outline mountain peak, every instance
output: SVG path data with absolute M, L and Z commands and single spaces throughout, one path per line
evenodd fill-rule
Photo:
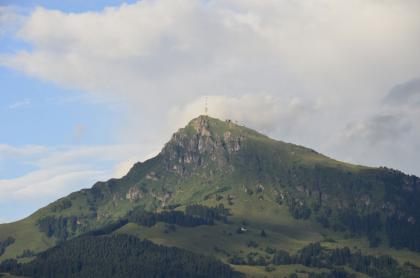
M 187 127 L 192 127 L 196 132 L 202 136 L 209 136 L 211 135 L 210 126 L 211 126 L 210 122 L 214 122 L 217 121 L 221 122 L 221 121 L 217 119 L 211 118 L 209 116 L 201 115 L 200 116 L 190 121 Z
M 202 136 L 211 136 L 212 134 L 219 133 L 219 135 L 224 132 L 228 131 L 234 127 L 239 127 L 231 122 L 231 120 L 227 120 L 223 121 L 222 120 L 205 115 L 200 115 L 200 116 L 190 121 L 186 127 L 187 129 L 190 128 L 194 129 L 196 133 Z
M 246 137 L 257 137 L 261 138 L 270 139 L 265 135 L 261 134 L 256 131 L 246 127 L 238 124 L 229 119 L 223 120 L 215 118 L 205 115 L 201 115 L 191 120 L 185 127 L 181 129 L 177 132 L 187 133 L 188 135 L 211 136 L 215 137 L 220 136 L 239 135 Z

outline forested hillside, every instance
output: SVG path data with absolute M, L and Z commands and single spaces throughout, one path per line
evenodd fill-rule
M 172 277 L 243 277 L 239 273 L 235 273 L 230 267 L 212 258 L 196 254 L 176 248 L 165 247 L 156 245 L 148 241 L 142 241 L 136 237 L 124 235 L 116 236 L 83 236 L 63 243 L 38 255 L 36 259 L 26 264 L 20 264 L 13 260 L 6 260 L 0 266 L 0 272 L 9 272 L 15 275 L 37 278 L 86 277 L 107 277 L 118 278 L 137 277 L 141 278 Z

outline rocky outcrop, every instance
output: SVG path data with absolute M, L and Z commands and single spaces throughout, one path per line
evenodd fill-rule
M 156 173 L 152 171 L 153 172 L 148 173 L 145 178 L 148 180 L 156 181 L 160 180 L 159 179 Z
M 126 195 L 126 199 L 130 201 L 131 202 L 136 202 L 142 198 L 143 198 L 143 194 L 142 193 L 137 187 L 133 186 L 128 191 Z
M 213 126 L 210 120 L 205 116 L 201 116 L 191 122 L 187 128 L 181 130 L 174 134 L 170 142 L 166 145 L 161 154 L 162 154 L 167 170 L 173 171 L 183 175 L 196 169 L 202 167 L 215 166 L 218 170 L 223 169 L 228 170 L 232 166 L 229 162 L 232 154 L 240 151 L 244 140 L 244 136 L 236 135 L 229 130 L 230 125 L 226 124 L 226 130 L 217 130 L 217 127 Z
M 161 203 L 161 207 L 163 208 L 165 207 L 172 196 L 172 192 L 168 191 L 165 191 L 160 193 L 156 193 L 152 191 L 150 194 Z

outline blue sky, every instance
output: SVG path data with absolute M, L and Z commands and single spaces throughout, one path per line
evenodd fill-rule
M 84 144 L 111 143 L 112 139 L 109 133 L 109 124 L 112 124 L 116 116 L 115 113 L 92 101 L 83 93 L 64 89 L 24 75 L 11 69 L 0 68 L 0 81 L 2 85 L 2 105 L 0 109 L 0 124 L 3 128 L 0 134 L 3 144 L 23 145 L 32 144 L 42 145 L 61 144 L 69 145 L 74 144 Z M 82 126 L 87 130 L 82 136 L 76 136 L 78 126 Z
M 117 6 L 122 4 L 127 2 L 127 4 L 137 2 L 132 0 L 122 1 L 111 0 L 103 1 L 94 1 L 72 0 L 64 0 L 60 1 L 50 0 L 51 1 L 43 0 L 38 1 L 24 0 L 1 0 L 0 4 L 5 5 L 13 5 L 18 7 L 23 8 L 31 9 L 37 6 L 41 6 L 49 9 L 53 9 L 62 11 L 67 12 L 76 12 L 95 11 L 99 11 L 106 7 L 111 6 Z
M 0 113 L 0 132 L 1 144 L 17 147 L 23 147 L 28 145 L 49 146 L 59 146 L 102 145 L 115 143 L 112 134 L 112 126 L 116 123 L 118 116 L 115 110 L 109 109 L 87 97 L 86 94 L 77 91 L 67 90 L 35 79 L 10 69 L 0 68 L 0 84 L 2 84 L 2 91 Z M 38 168 L 34 165 L 18 159 L 11 157 L 4 161 L 0 161 L 0 178 L 5 179 L 15 178 Z
M 28 215 L 37 209 L 73 191 L 89 187 L 96 181 L 124 175 L 133 163 L 155 155 L 174 132 L 194 117 L 204 112 L 204 98 L 208 98 L 210 115 L 221 118 L 230 118 L 278 139 L 307 146 L 337 159 L 359 164 L 397 168 L 411 174 L 420 175 L 420 160 L 418 154 L 420 147 L 420 65 L 416 59 L 420 45 L 420 1 L 346 1 L 324 0 L 306 1 L 270 0 L 215 0 L 209 1 L 169 0 L 119 1 L 52 1 L 2 0 L 0 7 L 0 223 L 17 220 Z
M 11 68 L 2 66 L 0 70 L 0 127 L 0 144 L 21 148 L 30 145 L 52 147 L 63 146 L 67 149 L 73 146 L 108 145 L 116 143 L 111 131 L 119 119 L 119 114 L 117 110 L 113 109 L 79 90 L 58 86 L 53 83 L 35 78 Z M 118 5 L 125 1 L 75 1 L 1 1 L 0 5 L 10 5 L 24 14 L 30 14 L 35 7 L 40 6 L 50 9 L 55 9 L 65 12 L 79 12 L 100 10 L 107 6 Z M 41 196 L 32 200 L 28 198 L 19 200 L 20 205 L 16 207 L 16 200 L 0 200 L 0 211 L 5 212 L 4 215 L 0 215 L 0 222 L 19 219 L 33 212 L 41 206 L 47 204 L 59 196 L 56 194 Z M 0 180 L 12 180 L 41 169 L 31 158 L 8 156 L 4 155 L 3 160 L 0 153 Z M 22 49 L 30 50 L 32 46 L 18 38 L 12 32 L 16 29 L 10 28 L 7 33 L 0 37 L 0 53 L 13 53 Z M 116 162 L 112 159 L 92 160 L 98 169 L 112 169 Z M 76 185 L 75 189 L 88 186 L 95 181 L 95 177 L 80 180 L 80 185 Z M 61 194 L 72 191 L 63 189 Z M 113 104 L 114 108 L 119 104 Z
M 1 144 L 26 145 L 30 144 L 43 145 L 105 144 L 113 143 L 109 127 L 113 125 L 118 116 L 115 110 L 108 109 L 88 96 L 83 92 L 58 86 L 29 76 L 21 72 L 5 67 L 0 67 L 1 100 L 0 113 L 0 124 L 3 128 L 0 132 Z M 129 3 L 131 1 L 48 1 L 2 0 L 0 4 L 5 5 L 12 5 L 28 13 L 36 7 L 41 6 L 48 9 L 55 9 L 65 12 L 77 12 L 101 10 L 105 7 Z M 31 50 L 31 45 L 17 38 L 10 32 L 0 38 L 0 53 L 12 53 L 24 49 Z M 82 136 L 75 135 L 79 127 L 86 130 Z

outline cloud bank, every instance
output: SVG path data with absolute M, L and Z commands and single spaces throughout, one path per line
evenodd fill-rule
M 404 80 L 420 68 L 413 58 L 420 39 L 412 36 L 420 31 L 418 13 L 420 6 L 417 1 L 393 1 L 353 0 L 340 3 L 325 0 L 309 1 L 234 1 L 145 0 L 135 4 L 105 9 L 101 12 L 69 13 L 38 8 L 27 18 L 17 35 L 35 48 L 31 51 L 19 51 L 12 55 L 1 57 L 2 64 L 15 68 L 33 76 L 65 86 L 76 87 L 92 93 L 132 98 L 157 104 L 190 100 L 199 95 L 235 95 L 247 93 L 283 94 L 288 95 L 303 93 L 339 98 L 346 97 L 351 98 L 350 91 L 359 96 L 368 92 L 372 95 L 382 94 L 396 83 Z

